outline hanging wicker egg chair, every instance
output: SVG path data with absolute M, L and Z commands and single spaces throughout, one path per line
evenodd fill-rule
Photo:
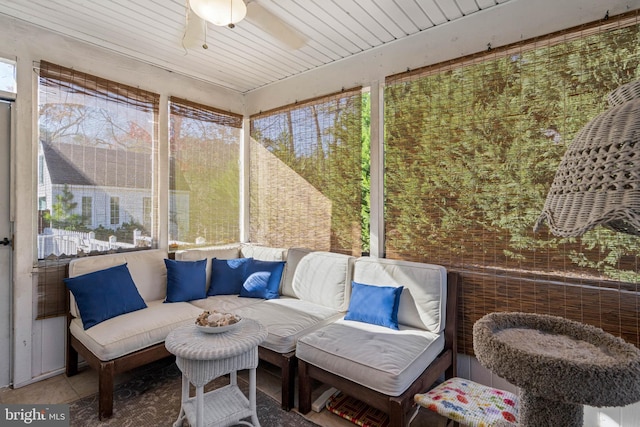
M 611 108 L 590 121 L 576 136 L 562 159 L 548 194 L 543 210 L 534 227 L 536 233 L 546 220 L 552 233 L 557 236 L 570 237 L 579 236 L 599 224 L 616 231 L 640 235 L 640 80 L 621 86 L 609 94 L 608 101 Z

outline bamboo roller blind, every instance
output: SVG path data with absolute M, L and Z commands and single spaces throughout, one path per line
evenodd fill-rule
M 170 159 L 169 238 L 174 244 L 172 249 L 185 249 L 189 247 L 231 243 L 240 241 L 240 178 L 239 161 L 243 119 L 241 115 L 227 112 L 180 98 L 170 97 L 170 139 L 169 143 Z
M 314 249 L 356 254 L 361 254 L 361 197 L 362 101 L 361 88 L 353 88 L 339 93 L 301 102 L 255 115 L 251 117 L 250 175 L 250 237 L 252 241 L 278 247 L 291 247 L 302 246 Z
M 459 349 L 472 355 L 472 326 L 482 315 L 495 311 L 520 311 L 553 314 L 592 324 L 638 345 L 640 341 L 638 318 L 640 272 L 638 268 L 640 239 L 598 227 L 580 238 L 556 238 L 546 231 L 534 235 L 533 227 L 565 149 L 584 124 L 607 108 L 606 95 L 619 85 L 640 78 L 640 60 L 638 11 L 550 35 L 387 78 L 385 94 L 385 216 L 386 222 L 385 239 L 387 256 L 442 264 L 463 274 L 459 313 Z
M 154 200 L 157 160 L 157 117 L 159 109 L 159 95 L 139 88 L 126 85 L 42 60 L 37 68 L 39 79 L 39 139 L 55 156 L 47 157 L 46 167 L 39 168 L 38 182 L 44 193 L 47 185 L 64 186 L 72 196 L 77 208 L 71 212 L 63 212 L 63 219 L 52 220 L 50 224 L 39 223 L 39 235 L 50 226 L 54 233 L 67 232 L 88 232 L 98 223 L 109 226 L 114 214 L 109 198 L 109 187 L 141 188 L 150 200 Z M 66 292 L 62 281 L 69 259 L 79 254 L 75 245 L 60 246 L 60 242 L 45 237 L 38 239 L 38 318 L 66 315 Z M 146 212 L 149 218 L 143 218 L 142 196 L 139 196 L 140 212 L 134 213 L 125 211 L 117 212 L 118 223 L 137 221 L 148 225 L 147 235 L 155 238 L 157 234 L 157 201 Z M 58 193 L 52 192 L 52 200 L 47 200 L 47 210 L 54 212 Z M 84 219 L 86 198 L 91 200 L 89 215 Z M 82 222 L 68 218 L 79 217 L 82 211 Z M 108 195 L 104 200 L 98 198 L 101 193 Z M 43 176 L 46 169 L 49 176 Z M 105 230 L 112 233 L 116 230 Z

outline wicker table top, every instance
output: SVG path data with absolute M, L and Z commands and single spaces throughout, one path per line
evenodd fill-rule
M 265 327 L 255 320 L 244 318 L 236 328 L 222 333 L 210 334 L 198 330 L 195 324 L 179 327 L 169 333 L 165 341 L 165 345 L 168 351 L 181 358 L 191 360 L 211 360 L 227 358 L 242 354 L 256 347 L 266 339 L 268 333 Z

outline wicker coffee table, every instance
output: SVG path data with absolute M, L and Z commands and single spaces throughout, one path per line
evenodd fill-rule
M 267 330 L 259 323 L 250 319 L 243 319 L 235 329 L 215 334 L 204 333 L 197 328 L 195 324 L 180 327 L 170 332 L 165 341 L 166 349 L 176 356 L 176 363 L 182 373 L 182 388 L 181 409 L 174 427 L 181 426 L 185 417 L 191 426 L 201 427 L 206 426 L 226 426 L 240 424 L 259 426 L 256 409 L 256 369 L 258 365 L 258 346 L 267 336 Z M 204 386 L 214 379 L 226 374 L 230 374 L 230 384 L 204 394 Z M 248 399 L 237 385 L 237 370 L 249 369 L 249 394 Z M 189 383 L 196 387 L 196 397 L 189 397 Z M 239 420 L 251 417 L 251 423 Z

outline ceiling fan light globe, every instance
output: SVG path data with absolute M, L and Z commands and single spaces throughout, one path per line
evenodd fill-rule
M 243 0 L 190 0 L 190 7 L 199 17 L 218 26 L 226 26 L 239 22 L 246 17 L 247 9 Z

